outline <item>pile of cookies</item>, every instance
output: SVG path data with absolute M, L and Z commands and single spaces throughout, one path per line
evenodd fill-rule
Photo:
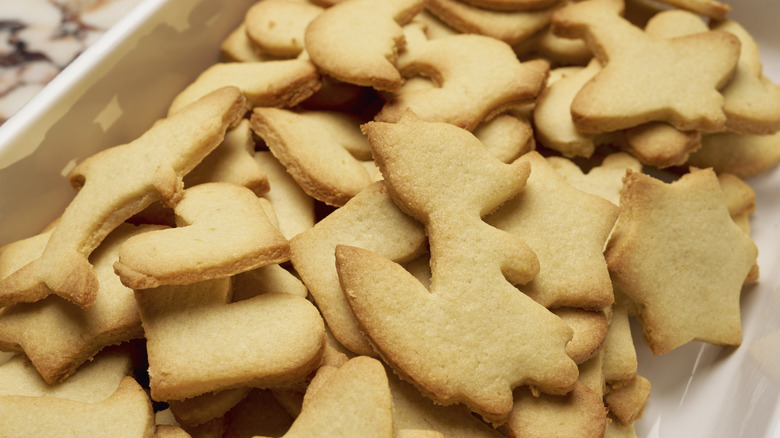
M 744 179 L 772 169 L 780 160 L 780 88 L 763 75 L 756 43 L 742 26 L 728 18 L 729 7 L 712 0 L 422 0 L 260 0 L 221 45 L 224 61 L 207 69 L 171 102 L 166 116 L 129 144 L 110 147 L 80 162 L 68 176 L 76 194 L 60 217 L 39 234 L 0 247 L 0 350 L 11 352 L 0 357 L 0 424 L 9 436 L 87 435 L 204 437 L 307 436 L 513 436 L 631 437 L 649 397 L 651 382 L 639 374 L 630 320 L 636 317 L 647 347 L 660 356 L 694 340 L 734 347 L 742 342 L 739 301 L 743 285 L 758 281 L 757 249 L 749 234 L 756 195 Z

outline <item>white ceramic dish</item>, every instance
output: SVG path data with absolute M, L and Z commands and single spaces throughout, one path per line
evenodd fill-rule
M 224 2 L 213 0 L 146 0 L 57 77 L 46 89 L 0 129 L 0 245 L 34 234 L 59 214 L 74 195 L 64 176 L 77 163 L 100 149 L 130 141 L 148 128 L 154 119 L 163 116 L 169 101 L 205 67 L 219 58 L 218 43 L 237 25 L 253 0 Z M 637 337 L 641 373 L 652 381 L 651 399 L 637 427 L 639 437 L 780 437 L 780 268 L 780 168 L 750 180 L 757 193 L 757 210 L 752 219 L 753 236 L 759 247 L 760 283 L 746 289 L 742 297 L 744 344 L 736 350 L 693 343 L 663 356 L 654 358 Z M 744 0 L 733 3 L 732 18 L 747 26 L 761 45 L 765 71 L 776 83 L 780 83 L 780 34 L 775 21 L 780 14 L 780 0 Z

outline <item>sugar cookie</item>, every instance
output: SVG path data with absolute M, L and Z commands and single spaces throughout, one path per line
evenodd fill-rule
M 311 197 L 331 205 L 340 206 L 371 183 L 371 178 L 362 163 L 343 146 L 352 142 L 366 144 L 360 136 L 359 126 L 356 122 L 351 125 L 344 123 L 324 130 L 322 120 L 287 110 L 272 108 L 255 108 L 252 114 L 251 122 L 252 130 L 260 136 L 277 159 L 284 165 L 288 172 Z
M 492 423 L 502 424 L 511 410 L 512 388 L 527 383 L 549 392 L 566 392 L 576 379 L 577 368 L 562 349 L 571 336 L 571 329 L 543 307 L 515 289 L 510 283 L 527 283 L 537 272 L 536 256 L 521 241 L 482 222 L 481 217 L 521 190 L 530 170 L 528 163 L 518 162 L 508 165 L 488 155 L 477 139 L 467 131 L 447 123 L 425 122 L 409 114 L 396 124 L 373 122 L 363 126 L 395 203 L 425 224 L 431 250 L 432 281 L 430 291 L 398 264 L 368 250 L 341 245 L 336 248 L 337 270 L 351 307 L 374 347 L 394 370 L 439 404 L 463 403 Z M 437 173 L 430 172 L 428 166 L 433 156 L 441 164 Z M 511 350 L 503 348 L 508 343 L 519 347 Z M 474 299 L 473 290 L 480 290 L 479 299 Z M 391 319 L 381 316 L 388 312 L 396 316 Z M 523 335 L 534 331 L 533 339 Z
M 422 0 L 347 0 L 331 7 L 314 19 L 307 27 L 305 32 L 304 45 L 312 61 L 321 71 L 343 82 L 372 87 L 381 90 L 395 90 L 402 84 L 403 80 L 394 63 L 397 55 L 404 42 L 401 26 L 409 21 L 422 10 L 423 4 Z
M 740 301 L 741 287 L 756 261 L 757 248 L 750 238 L 733 222 L 726 206 L 724 196 L 713 170 L 694 170 L 670 184 L 640 173 L 628 172 L 620 202 L 621 213 L 605 253 L 613 280 L 636 304 L 646 343 L 655 354 L 664 354 L 692 340 L 699 340 L 722 345 L 737 345 L 741 342 Z
M 152 437 L 155 429 L 154 416 L 149 398 L 143 388 L 131 377 L 126 377 L 111 397 L 99 403 L 86 403 L 44 396 L 40 397 L 24 396 L 0 396 L 0 421 L 3 425 L 3 433 L 9 436 L 59 436 L 66 430 L 75 436 L 96 436 L 105 435 L 119 437 Z
M 321 84 L 318 72 L 314 65 L 303 56 L 295 59 L 252 62 L 228 62 L 214 64 L 201 73 L 197 78 L 174 98 L 168 110 L 169 115 L 214 90 L 226 86 L 233 86 L 239 88 L 251 106 L 269 106 L 288 107 L 296 105 L 317 91 Z
M 184 286 L 167 286 L 135 292 L 147 340 L 151 397 L 158 401 L 187 399 L 204 393 L 241 387 L 269 387 L 290 385 L 302 381 L 306 375 L 318 367 L 325 347 L 325 333 L 322 319 L 314 306 L 305 299 L 291 294 L 279 293 L 264 294 L 234 303 L 228 303 L 229 279 L 220 279 Z
M 123 284 L 134 289 L 146 289 L 168 284 L 189 284 L 210 279 L 230 276 L 263 266 L 289 260 L 289 245 L 287 241 L 268 219 L 259 199 L 249 189 L 228 183 L 207 183 L 188 188 L 175 208 L 179 227 L 156 231 L 135 236 L 122 244 L 118 261 L 113 265 Z
M 295 420 L 290 428 L 283 436 L 287 438 L 300 437 L 308 437 L 314 435 L 331 435 L 385 437 L 389 438 L 393 436 L 393 411 L 392 400 L 385 371 L 380 362 L 369 357 L 356 357 L 337 369 L 330 367 L 321 367 L 307 391 L 301 413 Z
M 248 120 L 244 119 L 236 127 L 229 130 L 226 134 L 223 142 L 184 178 L 185 187 L 189 187 L 206 182 L 227 182 L 248 188 L 259 196 L 268 192 L 269 188 L 268 178 L 263 170 L 254 159 L 255 144 Z
M 624 6 L 622 0 L 590 0 L 571 4 L 553 14 L 552 25 L 558 35 L 576 38 L 584 38 L 604 68 L 576 95 L 571 108 L 575 123 L 579 130 L 586 133 L 595 133 L 613 131 L 652 121 L 665 121 L 682 130 L 720 131 L 725 126 L 726 118 L 723 112 L 723 96 L 718 92 L 732 77 L 738 60 L 740 43 L 735 36 L 725 32 L 708 32 L 668 39 L 652 37 L 620 16 Z M 646 62 L 653 65 L 645 67 Z
M 143 337 L 143 330 L 132 290 L 122 285 L 113 270 L 113 264 L 118 258 L 120 245 L 132 236 L 161 228 L 157 226 L 137 226 L 122 224 L 103 241 L 90 257 L 98 283 L 98 293 L 92 306 L 87 310 L 83 310 L 57 297 L 50 297 L 34 303 L 21 303 L 0 309 L 0 347 L 23 351 L 45 381 L 51 384 L 62 381 L 106 346 Z
M 261 51 L 277 57 L 296 57 L 303 51 L 305 29 L 310 22 L 325 9 L 321 7 L 307 2 L 284 0 L 263 0 L 256 3 L 249 8 L 245 15 L 244 25 L 247 36 Z
M 77 165 L 69 177 L 72 185 L 80 190 L 65 210 L 50 238 L 42 256 L 4 279 L 0 284 L 0 307 L 19 301 L 37 301 L 52 293 L 63 297 L 86 309 L 93 304 L 97 293 L 98 281 L 88 260 L 89 255 L 114 228 L 158 199 L 175 205 L 183 194 L 182 178 L 222 141 L 226 130 L 237 123 L 247 110 L 245 100 L 236 87 L 225 87 L 212 92 L 168 118 L 157 123 L 139 138 L 127 144 L 103 150 Z
M 550 7 L 532 10 L 514 11 L 499 11 L 482 8 L 461 0 L 430 0 L 426 5 L 426 9 L 445 23 L 463 33 L 470 33 L 488 36 L 505 42 L 511 45 L 517 45 L 528 39 L 537 32 L 549 25 L 554 8 Z
M 422 226 L 399 210 L 388 194 L 384 182 L 376 182 L 354 197 L 346 204 L 319 222 L 311 229 L 291 239 L 292 263 L 306 285 L 336 339 L 348 349 L 361 355 L 375 355 L 374 351 L 365 338 L 354 317 L 341 287 L 336 269 L 334 252 L 337 245 L 343 244 L 361 247 L 382 254 L 386 257 L 401 262 L 414 258 L 424 251 L 426 239 Z
M 520 289 L 545 307 L 578 307 L 599 311 L 613 302 L 612 287 L 603 253 L 603 248 L 618 214 L 618 210 L 614 205 L 599 197 L 585 193 L 571 186 L 547 162 L 539 153 L 534 151 L 523 156 L 517 161 L 528 163 L 532 171 L 524 190 L 486 219 L 488 223 L 525 241 L 537 255 L 540 265 L 539 275 Z
M 263 196 L 270 201 L 278 219 L 279 230 L 285 238 L 290 239 L 296 235 L 314 226 L 315 221 L 314 202 L 286 171 L 284 166 L 274 157 L 270 151 L 258 151 L 255 155 L 255 159 L 268 176 L 270 184 L 270 191 Z
M 431 77 L 438 86 L 434 88 L 414 89 L 407 92 L 402 87 L 375 117 L 375 121 L 396 122 L 409 109 L 424 120 L 448 122 L 471 131 L 481 122 L 488 120 L 509 109 L 533 102 L 542 90 L 548 71 L 548 64 L 543 61 L 520 62 L 508 44 L 485 36 L 464 34 L 427 41 L 417 45 L 399 57 L 398 64 L 405 76 L 423 75 Z

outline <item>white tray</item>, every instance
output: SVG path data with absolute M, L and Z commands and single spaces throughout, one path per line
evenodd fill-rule
M 128 142 L 144 132 L 155 119 L 163 116 L 171 99 L 202 70 L 219 58 L 218 44 L 238 24 L 253 0 L 224 2 L 215 0 L 145 0 L 55 79 L 21 111 L 0 128 L 0 245 L 34 234 L 61 213 L 74 194 L 64 177 L 76 163 L 101 149 Z M 780 169 L 750 180 L 757 193 L 757 209 L 752 219 L 753 236 L 759 247 L 760 282 L 746 289 L 742 298 L 744 343 L 740 348 L 722 348 L 696 343 L 690 344 L 661 357 L 654 357 L 637 337 L 641 373 L 653 382 L 650 401 L 636 428 L 640 437 L 780 437 L 780 216 Z M 761 44 L 765 71 L 776 83 L 780 83 L 780 35 L 776 18 L 780 16 L 780 0 L 733 0 L 734 12 L 729 16 L 746 26 Z

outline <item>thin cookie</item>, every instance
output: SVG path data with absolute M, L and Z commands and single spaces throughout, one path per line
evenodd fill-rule
M 304 298 L 284 293 L 270 293 L 229 304 L 229 279 L 220 279 L 184 286 L 167 286 L 135 292 L 147 340 L 151 397 L 157 401 L 182 400 L 210 392 L 243 387 L 277 387 L 298 383 L 319 366 L 325 347 L 324 324 L 316 308 Z
M 23 355 L 15 355 L 7 362 L 0 366 L 0 396 L 13 395 L 36 396 L 46 396 L 91 403 L 103 401 L 113 394 L 123 378 L 131 374 L 133 370 L 133 362 L 127 348 L 107 348 L 95 356 L 93 360 L 83 366 L 66 380 L 56 384 L 47 383 L 29 363 Z
M 248 120 L 244 119 L 236 127 L 229 130 L 226 134 L 223 142 L 183 179 L 186 188 L 191 186 L 208 182 L 226 182 L 249 188 L 260 197 L 270 190 L 268 179 L 264 171 L 254 159 L 255 144 Z
M 404 44 L 404 40 L 401 25 L 405 24 L 422 10 L 423 4 L 422 0 L 347 0 L 331 7 L 314 19 L 306 28 L 304 42 L 304 46 L 314 64 L 323 72 L 341 81 L 353 84 L 372 87 L 379 90 L 396 90 L 404 81 L 394 63 L 397 54 Z
M 475 128 L 473 133 L 488 149 L 491 155 L 506 163 L 510 163 L 522 155 L 535 149 L 536 145 L 533 134 L 533 129 L 528 117 L 509 112 L 482 123 Z
M 629 152 L 645 164 L 661 168 L 679 165 L 685 162 L 691 153 L 701 146 L 701 132 L 694 130 L 682 131 L 677 129 L 668 123 L 656 121 L 625 129 L 624 141 L 620 145 L 624 150 Z M 649 18 L 644 28 L 646 34 L 650 37 L 670 39 L 706 32 L 710 29 L 698 15 L 684 10 L 674 9 L 668 9 L 657 13 Z
M 278 57 L 297 57 L 303 51 L 305 30 L 309 23 L 325 10 L 321 7 L 307 2 L 284 0 L 264 0 L 256 3 L 247 10 L 244 21 L 245 30 L 248 37 L 262 52 Z
M 607 425 L 606 409 L 600 396 L 583 383 L 577 382 L 572 390 L 566 395 L 554 395 L 542 394 L 537 396 L 527 387 L 517 389 L 514 394 L 514 407 L 508 423 L 500 428 L 512 437 L 539 437 L 544 436 L 567 437 L 601 437 Z
M 224 415 L 225 431 L 223 437 L 231 438 L 263 436 L 280 437 L 290 428 L 294 420 L 275 398 L 270 390 L 252 389 L 245 398 Z
M 365 141 L 360 134 L 358 122 L 337 124 L 322 123 L 321 118 L 307 117 L 306 113 L 300 113 L 284 109 L 268 108 L 254 108 L 251 119 L 251 125 L 254 132 L 261 137 L 274 155 L 307 194 L 316 199 L 330 205 L 341 206 L 371 183 L 371 177 L 362 163 L 343 146 L 351 142 L 366 145 Z M 323 125 L 330 125 L 328 129 L 323 129 Z
M 583 40 L 566 38 L 555 35 L 552 30 L 549 25 L 521 43 L 512 46 L 522 59 L 531 59 L 539 57 L 548 60 L 553 67 L 574 66 L 585 66 L 594 56 Z
M 602 198 L 583 192 L 571 186 L 547 162 L 539 153 L 534 151 L 523 156 L 517 161 L 528 163 L 532 171 L 525 188 L 519 195 L 510 200 L 486 219 L 488 223 L 515 236 L 528 244 L 537 255 L 540 265 L 540 273 L 520 290 L 545 307 L 577 307 L 599 311 L 613 302 L 612 286 L 602 250 L 618 214 L 618 208 Z
M 772 134 L 780 130 L 780 87 L 763 74 L 763 69 L 758 44 L 744 27 L 734 20 L 725 20 L 711 24 L 712 29 L 731 33 L 739 38 L 741 45 L 740 58 L 735 75 L 722 91 L 725 100 L 724 105 L 724 112 L 727 118 L 726 127 L 729 131 L 745 134 L 762 135 Z
M 350 436 L 393 437 L 393 406 L 387 376 L 381 363 L 375 359 L 359 356 L 338 368 L 328 366 L 320 368 L 306 393 L 301 412 L 283 437 L 288 438 L 318 435 L 331 436 L 335 435 Z
M 612 308 L 611 317 L 603 349 L 603 373 L 605 383 L 609 385 L 629 381 L 636 375 L 638 364 L 637 355 L 632 336 L 629 316 L 628 299 L 620 290 L 615 291 L 616 300 Z
M 375 182 L 353 198 L 344 206 L 334 211 L 309 230 L 298 235 L 290 241 L 293 265 L 307 287 L 336 339 L 349 350 L 362 355 L 376 355 L 366 339 L 353 315 L 340 284 L 335 264 L 335 247 L 340 244 L 355 246 L 367 249 L 399 262 L 405 262 L 416 257 L 425 250 L 426 238 L 422 226 L 397 208 L 390 197 L 384 182 Z
M 423 120 L 452 123 L 471 132 L 480 122 L 491 119 L 509 109 L 533 102 L 543 88 L 549 67 L 545 61 L 520 62 L 509 45 L 489 37 L 463 34 L 426 41 L 412 47 L 399 58 L 398 64 L 405 76 L 423 75 L 431 78 L 438 86 L 430 88 L 406 90 L 402 87 L 382 108 L 374 120 L 382 122 L 397 122 L 406 111 L 410 110 Z
M 665 121 L 682 130 L 720 131 L 725 125 L 726 117 L 723 111 L 723 96 L 718 92 L 732 77 L 738 60 L 740 43 L 735 36 L 726 32 L 706 32 L 669 39 L 651 37 L 621 16 L 624 5 L 622 0 L 590 0 L 571 4 L 559 10 L 553 15 L 552 26 L 557 35 L 575 38 L 584 38 L 604 68 L 575 96 L 571 109 L 577 129 L 586 134 L 613 131 L 653 121 Z
M 549 309 L 573 329 L 573 335 L 572 339 L 566 346 L 566 352 L 578 365 L 583 363 L 595 356 L 600 350 L 607 334 L 608 328 L 608 318 L 604 311 L 588 311 L 582 309 L 567 307 Z
M 269 177 L 270 189 L 264 196 L 272 205 L 277 217 L 279 230 L 285 238 L 290 239 L 296 235 L 312 227 L 315 223 L 314 200 L 309 196 L 302 189 L 286 171 L 284 166 L 276 159 L 270 151 L 258 151 L 255 155 L 255 160 Z
M 232 276 L 232 285 L 233 301 L 238 301 L 256 296 L 264 293 L 277 292 L 291 293 L 305 298 L 308 294 L 307 288 L 296 275 L 278 264 L 271 264 Z
M 623 149 L 639 159 L 644 164 L 661 168 L 665 168 L 684 164 L 693 152 L 700 148 L 702 135 L 699 131 L 681 131 L 664 122 L 649 122 L 638 126 L 625 129 L 625 144 L 621 145 Z
M 170 400 L 167 402 L 170 410 L 178 424 L 187 427 L 197 426 L 223 416 L 245 398 L 252 389 L 248 387 L 241 387 L 203 394 L 183 400 Z
M 562 78 L 551 83 L 542 91 L 533 109 L 534 128 L 541 145 L 559 152 L 567 157 L 590 157 L 596 149 L 596 135 L 581 133 L 575 125 L 569 109 L 575 97 L 586 83 L 601 71 L 601 64 L 593 59 L 586 67 L 582 68 L 563 67 L 552 71 L 551 75 L 558 73 Z
M 182 199 L 174 209 L 177 216 L 178 227 L 141 234 L 125 241 L 120 249 L 119 260 L 113 265 L 123 284 L 137 290 L 172 284 L 190 284 L 210 279 L 230 276 L 266 265 L 289 261 L 289 245 L 287 241 L 268 219 L 259 198 L 249 189 L 228 183 L 209 183 L 195 186 L 186 190 Z
M 600 164 L 592 168 L 586 173 L 576 164 L 567 158 L 551 156 L 546 158 L 549 164 L 558 171 L 568 183 L 582 191 L 599 196 L 618 206 L 624 177 L 627 169 L 641 173 L 642 165 L 637 159 L 626 153 L 613 153 L 606 156 Z
M 536 10 L 510 11 L 498 11 L 478 7 L 461 0 L 431 0 L 426 3 L 426 10 L 448 25 L 462 33 L 470 33 L 488 36 L 512 45 L 518 45 L 529 39 L 535 34 L 549 25 L 555 7 L 548 7 Z
M 498 11 L 513 11 L 534 10 L 543 9 L 554 5 L 558 0 L 464 0 L 468 3 L 481 8 Z
M 473 415 L 469 409 L 461 405 L 440 406 L 420 393 L 414 386 L 402 380 L 388 369 L 388 376 L 390 389 L 393 399 L 393 418 L 395 430 L 408 429 L 433 429 L 450 438 L 500 438 L 502 434 Z
M 710 17 L 711 18 L 720 20 L 724 19 L 731 10 L 731 6 L 715 0 L 658 0 L 664 3 Z
M 40 397 L 28 396 L 0 396 L 0 421 L 3 425 L 3 433 L 9 436 L 59 436 L 65 430 L 76 436 L 152 437 L 155 429 L 154 416 L 150 400 L 143 388 L 131 377 L 125 377 L 112 396 L 102 402 L 94 403 L 87 403 L 44 396 Z
M 488 421 L 497 424 L 503 423 L 511 410 L 513 387 L 531 383 L 544 391 L 556 393 L 567 392 L 576 379 L 576 366 L 563 350 L 572 330 L 546 309 L 518 291 L 511 285 L 526 283 L 539 271 L 536 257 L 522 241 L 483 222 L 481 217 L 521 191 L 531 168 L 525 161 L 506 164 L 488 155 L 483 145 L 469 132 L 447 123 L 424 122 L 410 113 L 397 124 L 371 122 L 363 126 L 396 205 L 424 223 L 431 250 L 432 281 L 430 291 L 401 266 L 371 251 L 342 245 L 336 247 L 336 264 L 340 280 L 356 317 L 375 348 L 396 372 L 439 404 L 464 403 Z M 431 172 L 429 166 L 435 158 L 437 172 Z M 503 347 L 508 343 L 519 347 L 509 350 Z M 480 290 L 479 299 L 475 299 L 474 290 Z M 389 311 L 395 318 L 385 318 Z
M 247 37 L 245 25 L 242 23 L 232 31 L 220 44 L 220 53 L 223 60 L 227 62 L 263 62 L 276 59 L 275 58 L 261 52 L 252 41 Z
M 613 280 L 636 304 L 646 343 L 656 355 L 668 352 L 692 340 L 699 340 L 721 345 L 739 345 L 741 341 L 740 305 L 739 300 L 743 283 L 756 262 L 757 248 L 750 238 L 731 220 L 722 191 L 713 170 L 692 170 L 674 183 L 668 184 L 644 174 L 627 172 L 620 202 L 621 213 L 606 249 L 605 254 Z
M 99 286 L 98 293 L 93 305 L 87 310 L 83 310 L 57 297 L 52 296 L 34 303 L 20 303 L 0 309 L 0 348 L 23 351 L 44 380 L 51 384 L 64 380 L 106 346 L 143 337 L 143 330 L 132 290 L 121 284 L 113 269 L 122 243 L 132 236 L 162 228 L 153 225 L 139 226 L 122 224 L 103 241 L 90 257 Z
M 640 418 L 650 395 L 651 385 L 650 381 L 641 375 L 636 375 L 630 380 L 610 388 L 604 397 L 604 401 L 609 408 L 611 414 L 623 425 L 630 425 Z
M 314 65 L 303 56 L 295 59 L 254 62 L 234 62 L 216 63 L 205 70 L 189 85 L 176 96 L 169 107 L 167 114 L 171 115 L 185 106 L 214 90 L 226 86 L 231 86 L 239 88 L 251 106 L 291 107 L 303 101 L 319 89 L 321 85 L 319 73 Z
M 744 179 L 762 174 L 776 167 L 780 160 L 780 132 L 767 135 L 747 135 L 728 132 L 704 135 L 702 139 L 702 147 L 690 155 L 687 164 L 693 166 L 701 168 L 712 168 L 718 173 L 730 173 Z
M 59 295 L 86 309 L 93 304 L 97 294 L 98 282 L 88 258 L 91 253 L 110 232 L 120 224 L 156 201 L 162 200 L 174 206 L 183 194 L 182 178 L 208 154 L 221 143 L 227 129 L 237 124 L 246 111 L 246 100 L 236 87 L 225 87 L 212 92 L 173 115 L 156 124 L 140 137 L 130 143 L 101 151 L 76 166 L 69 177 L 71 184 L 80 191 L 67 207 L 53 232 L 41 257 L 23 267 L 0 282 L 0 307 L 20 301 L 37 301 L 51 294 Z

